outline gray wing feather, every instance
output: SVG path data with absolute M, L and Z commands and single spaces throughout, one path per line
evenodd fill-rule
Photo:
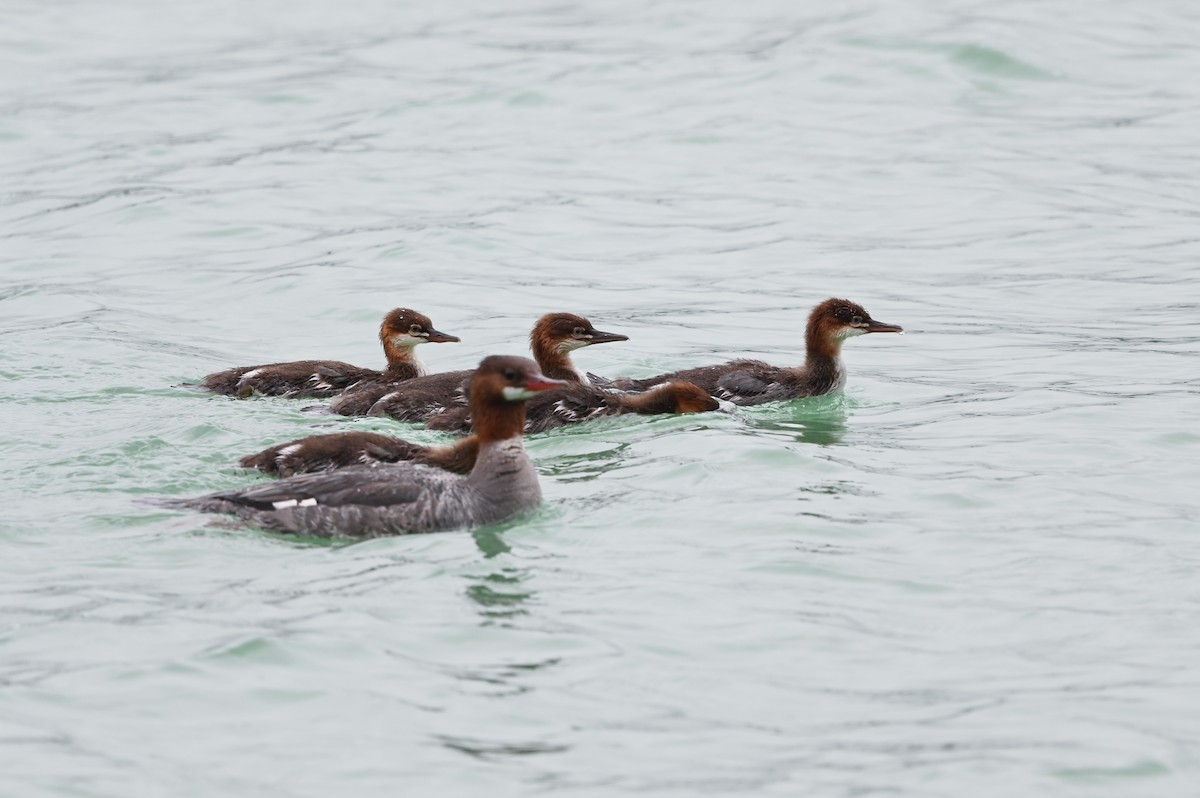
M 737 371 L 724 375 L 717 383 L 718 389 L 726 399 L 736 396 L 751 396 L 765 393 L 778 383 L 774 382 L 745 371 Z

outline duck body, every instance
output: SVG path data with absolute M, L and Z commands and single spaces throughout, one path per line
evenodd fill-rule
M 375 381 L 364 383 L 336 398 L 330 405 L 330 411 L 345 416 L 388 416 L 400 421 L 421 422 L 453 405 L 467 403 L 463 384 L 474 373 L 468 370 L 444 372 L 422 376 L 402 381 Z
M 646 392 L 631 395 L 604 391 L 587 385 L 573 384 L 539 396 L 527 409 L 526 433 L 542 432 L 561 427 L 625 414 L 654 415 L 706 412 L 718 409 L 720 404 L 702 388 L 686 381 L 673 380 L 658 385 Z
M 759 360 L 735 360 L 722 364 L 686 369 L 642 380 L 618 380 L 613 383 L 624 390 L 644 391 L 672 381 L 688 381 L 702 388 L 713 396 L 744 406 L 828 394 L 841 389 L 845 385 L 846 373 L 840 357 L 830 361 L 819 362 L 812 368 L 790 368 L 774 366 Z
M 650 415 L 690 413 L 712 411 L 719 408 L 719 402 L 701 387 L 683 381 L 672 381 L 656 385 L 644 392 L 635 394 L 605 391 L 589 385 L 570 383 L 527 401 L 525 432 L 529 434 L 547 431 L 565 426 L 619 415 L 632 414 Z M 427 425 L 430 429 L 454 432 L 467 431 L 471 425 L 470 413 L 466 407 L 457 407 L 430 418 Z
M 802 367 L 776 367 L 759 360 L 739 359 L 716 365 L 691 368 L 642 379 L 622 378 L 610 381 L 614 388 L 636 391 L 645 390 L 669 381 L 687 381 L 696 384 L 714 396 L 744 406 L 829 394 L 842 389 L 846 382 L 846 372 L 841 355 L 842 344 L 848 338 L 870 333 L 904 332 L 900 326 L 874 321 L 863 307 L 848 300 L 832 298 L 817 305 L 810 313 L 805 331 L 806 360 Z
M 260 395 L 288 398 L 325 398 L 334 396 L 357 384 L 382 378 L 399 381 L 420 376 L 418 368 L 410 365 L 385 372 L 358 367 L 339 361 L 310 360 L 277 363 L 235 368 L 205 376 L 203 387 L 214 393 L 242 398 Z
M 402 439 L 371 432 L 343 432 L 296 439 L 242 458 L 238 463 L 243 467 L 256 469 L 272 475 L 286 477 L 298 474 L 328 471 L 359 465 L 371 465 L 404 461 L 434 466 L 457 474 L 467 474 L 473 469 L 479 453 L 479 440 L 474 436 L 461 439 L 451 446 L 436 447 L 419 445 Z
M 482 446 L 473 469 L 466 477 L 435 467 L 409 463 L 352 466 L 325 473 L 308 474 L 245 489 L 216 493 L 179 505 L 204 512 L 230 514 L 263 529 L 314 536 L 363 538 L 431 532 L 496 523 L 537 506 L 542 499 L 536 473 L 519 438 Z
M 744 373 L 758 379 L 769 379 L 782 369 L 759 360 L 739 359 L 720 364 L 688 368 L 643 379 L 623 378 L 612 380 L 613 387 L 627 391 L 644 391 L 669 381 L 685 381 L 693 383 L 711 394 L 717 394 L 722 380 L 730 374 Z

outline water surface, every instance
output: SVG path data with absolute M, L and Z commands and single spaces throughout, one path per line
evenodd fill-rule
M 1194 796 L 1200 782 L 1199 584 L 1200 349 L 1198 9 L 1191 3 L 1044 2 L 658 3 L 147 3 L 0 3 L 0 437 L 9 467 L 0 532 L 0 761 L 9 791 L 23 796 L 420 795 Z M 252 483 L 235 458 L 298 435 L 351 427 L 443 441 L 427 430 L 314 416 L 302 401 L 213 399 L 176 386 L 226 366 L 317 356 L 379 365 L 376 325 L 391 306 L 415 306 L 463 343 L 425 348 L 432 368 L 469 368 L 487 353 L 523 353 L 530 323 L 545 311 L 573 310 L 632 340 L 579 353 L 578 363 L 597 373 L 644 375 L 746 355 L 800 363 L 806 311 L 825 296 L 848 296 L 909 333 L 849 341 L 846 395 L 701 416 L 620 419 L 531 438 L 547 502 L 534 516 L 484 530 L 333 545 L 229 527 L 137 503 Z

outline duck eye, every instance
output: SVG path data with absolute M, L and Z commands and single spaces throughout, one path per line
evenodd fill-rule
M 861 316 L 855 315 L 851 317 L 851 326 L 862 326 L 863 320 Z
M 505 369 L 504 373 L 504 377 L 510 381 L 515 381 L 518 379 L 518 375 L 515 370 L 511 369 Z
M 417 335 L 421 333 L 422 329 L 420 325 L 415 323 L 410 325 L 409 332 L 414 335 Z
M 573 331 L 573 336 L 578 338 L 583 337 L 586 333 L 585 329 L 581 327 L 575 327 Z

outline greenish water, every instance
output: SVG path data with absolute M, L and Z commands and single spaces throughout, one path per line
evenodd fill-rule
M 13 796 L 414 795 L 1194 796 L 1200 788 L 1199 582 L 1200 401 L 1200 155 L 1199 10 L 1190 3 L 946 2 L 569 4 L 157 4 L 121 0 L 101 5 L 0 2 L 0 439 L 7 462 L 0 548 L 0 793 Z M 848 296 L 909 334 L 850 340 L 846 395 L 687 418 L 623 418 L 531 438 L 547 502 L 535 515 L 496 528 L 341 545 L 277 537 L 139 503 L 251 483 L 236 457 L 302 434 L 354 427 L 443 441 L 427 430 L 308 414 L 305 402 L 221 400 L 174 386 L 226 366 L 314 356 L 378 366 L 377 322 L 391 306 L 415 306 L 463 343 L 425 348 L 432 369 L 469 368 L 487 353 L 523 353 L 530 322 L 546 311 L 573 310 L 632 340 L 579 353 L 579 365 L 598 373 L 643 375 L 751 354 L 785 365 L 801 361 L 805 313 L 825 296 Z

